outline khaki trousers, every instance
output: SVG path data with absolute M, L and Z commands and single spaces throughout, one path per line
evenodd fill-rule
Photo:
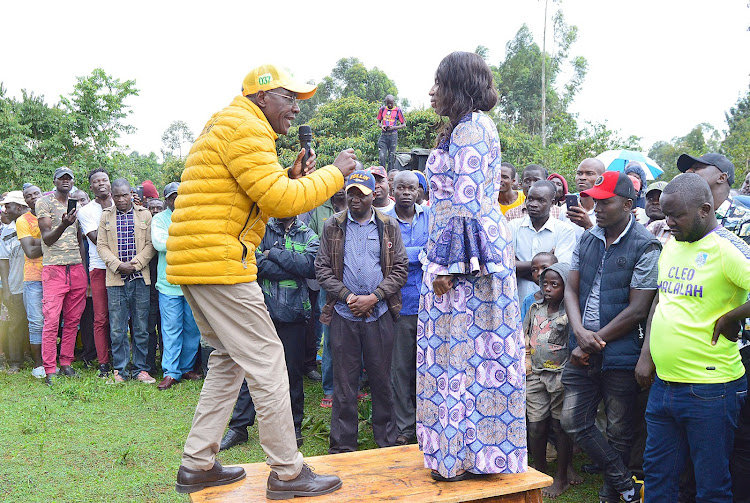
M 208 470 L 213 466 L 224 430 L 234 407 L 243 378 L 245 379 L 256 408 L 260 443 L 267 456 L 267 462 L 283 481 L 293 479 L 301 472 L 304 456 L 297 450 L 289 393 L 289 387 L 283 347 L 267 311 L 262 292 L 256 281 L 234 285 L 183 285 L 182 290 L 193 312 L 195 320 L 205 341 L 215 348 L 208 360 L 208 372 L 202 389 L 190 432 L 185 443 L 182 463 L 186 468 Z

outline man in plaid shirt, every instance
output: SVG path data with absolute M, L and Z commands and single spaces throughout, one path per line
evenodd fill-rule
M 117 179 L 112 184 L 111 189 L 114 206 L 103 210 L 98 232 L 97 249 L 101 258 L 107 266 L 106 283 L 109 309 L 110 332 L 115 382 L 122 382 L 131 377 L 126 368 L 130 360 L 131 346 L 127 338 L 128 320 L 132 320 L 132 377 L 144 383 L 155 383 L 155 379 L 149 374 L 146 365 L 146 355 L 148 346 L 149 286 L 151 280 L 148 265 L 155 252 L 151 242 L 151 213 L 145 207 L 133 205 L 130 183 L 124 179 Z

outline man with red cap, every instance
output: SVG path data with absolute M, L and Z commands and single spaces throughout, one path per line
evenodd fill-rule
M 303 168 L 301 151 L 292 167 L 286 170 L 279 164 L 275 141 L 280 134 L 286 134 L 299 111 L 297 100 L 313 97 L 317 87 L 299 82 L 280 67 L 268 64 L 252 69 L 243 81 L 241 95 L 209 119 L 187 157 L 167 239 L 167 282 L 181 286 L 204 340 L 215 348 L 209 359 L 208 370 L 177 476 L 177 492 L 188 493 L 241 480 L 246 474 L 241 467 L 224 467 L 215 459 L 225 427 L 234 406 L 242 381 L 246 381 L 256 408 L 260 442 L 272 470 L 268 478 L 266 496 L 272 500 L 331 493 L 343 485 L 338 477 L 318 474 L 303 462 L 303 455 L 297 450 L 283 346 L 267 311 L 262 290 L 258 284 L 255 252 L 263 237 L 269 217 L 283 218 L 298 215 L 321 205 L 340 189 L 355 166 L 354 149 L 343 150 L 332 164 L 316 170 L 314 154 Z
M 599 494 L 600 502 L 639 501 L 640 483 L 635 482 L 628 468 L 633 427 L 633 408 L 639 388 L 635 378 L 634 370 L 639 357 L 646 319 L 657 289 L 657 264 L 661 247 L 657 239 L 636 221 L 632 213 L 636 193 L 632 182 L 625 173 L 607 172 L 597 178 L 592 188 L 583 191 L 582 195 L 591 197 L 595 202 L 596 225 L 583 233 L 574 252 L 565 293 L 565 304 L 572 333 L 569 343 L 571 355 L 561 377 L 566 389 L 561 420 L 562 426 L 603 470 L 604 484 Z M 594 422 L 598 405 L 604 400 L 607 422 L 607 438 L 597 429 Z

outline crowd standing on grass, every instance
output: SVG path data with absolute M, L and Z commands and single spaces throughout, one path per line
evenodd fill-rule
M 311 98 L 316 89 L 271 64 L 254 69 L 244 78 L 242 95 L 212 117 L 190 151 L 181 181 L 158 188 L 146 179 L 138 187 L 97 167 L 80 181 L 68 167 L 58 167 L 45 190 L 30 183 L 2 195 L 0 221 L 0 367 L 9 374 L 27 373 L 51 386 L 88 368 L 114 386 L 134 381 L 168 391 L 184 380 L 205 380 L 177 477 L 177 491 L 186 493 L 243 479 L 243 469 L 222 467 L 215 454 L 249 441 L 247 427 L 256 423 L 271 468 L 266 495 L 273 499 L 324 494 L 342 487 L 339 477 L 317 474 L 302 459 L 303 377 L 322 383 L 322 407 L 331 409 L 330 454 L 357 450 L 358 400 L 371 400 L 373 434 L 378 447 L 418 443 L 433 479 L 451 483 L 488 474 L 524 472 L 529 465 L 546 472 L 550 453 L 558 459 L 553 484 L 543 492 L 552 499 L 583 480 L 571 465 L 575 445 L 591 459 L 584 471 L 603 474 L 599 502 L 750 501 L 750 404 L 745 401 L 750 360 L 750 212 L 743 196 L 750 194 L 750 174 L 735 193 L 735 167 L 723 154 L 680 155 L 674 180 L 652 181 L 641 165 L 629 163 L 622 172 L 610 171 L 598 158 L 581 159 L 571 184 L 551 166 L 531 163 L 521 170 L 502 158 L 496 127 L 484 114 L 498 101 L 491 72 L 480 56 L 454 52 L 441 62 L 429 93 L 434 111 L 446 118 L 424 172 L 400 170 L 393 163 L 398 129 L 407 127 L 392 95 L 386 97 L 377 117 L 381 128 L 379 165 L 365 165 L 348 148 L 330 166 L 318 167 L 314 151 L 303 167 L 304 150 L 288 170 L 279 165 L 274 142 L 300 111 L 296 101 Z

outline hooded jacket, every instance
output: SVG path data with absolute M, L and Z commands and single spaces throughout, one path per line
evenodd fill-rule
M 278 219 L 271 218 L 267 226 L 266 232 L 256 252 L 256 259 L 258 270 L 258 281 L 264 294 L 265 302 L 272 320 L 287 323 L 303 322 L 311 317 L 311 305 L 305 279 L 315 277 L 314 261 L 319 247 L 318 236 L 297 218 L 286 234 L 282 224 Z M 265 250 L 268 254 L 264 255 Z

